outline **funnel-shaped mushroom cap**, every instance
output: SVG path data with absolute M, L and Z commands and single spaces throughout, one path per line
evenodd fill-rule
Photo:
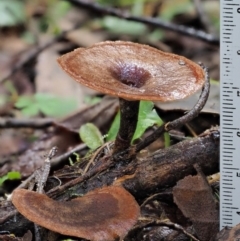
M 63 234 L 87 239 L 95 241 L 112 241 L 119 237 L 123 238 L 136 222 L 140 212 L 139 207 L 132 195 L 123 188 L 118 186 L 112 186 L 94 190 L 88 193 L 84 197 L 79 197 L 70 201 L 59 202 L 49 198 L 45 195 L 23 189 L 18 189 L 13 192 L 12 201 L 14 205 L 20 213 L 33 222 L 50 230 Z
M 204 72 L 200 66 L 184 57 L 169 53 L 166 53 L 149 46 L 130 42 L 118 41 L 115 42 L 108 41 L 99 43 L 87 48 L 79 48 L 60 57 L 58 61 L 60 65 L 73 79 L 90 88 L 106 94 L 119 97 L 130 100 L 140 100 L 169 101 L 184 98 L 192 94 L 203 86 L 204 82 Z

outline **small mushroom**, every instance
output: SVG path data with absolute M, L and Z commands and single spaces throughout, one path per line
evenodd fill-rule
M 46 196 L 46 195 L 23 189 L 17 189 L 13 192 L 12 201 L 14 205 L 21 214 L 31 221 L 41 226 L 64 235 L 68 235 L 95 241 L 112 241 L 118 238 L 123 238 L 136 222 L 140 212 L 139 207 L 133 196 L 122 187 L 118 186 L 110 186 L 94 190 L 81 197 L 76 198 L 70 201 L 56 201 Z
M 61 67 L 75 80 L 88 87 L 103 93 L 119 97 L 121 120 L 119 132 L 115 142 L 114 153 L 122 151 L 129 147 L 132 138 L 135 131 L 138 116 L 139 100 L 164 101 L 162 102 L 182 99 L 192 94 L 201 88 L 205 82 L 204 71 L 199 65 L 189 60 L 184 57 L 169 53 L 166 53 L 149 46 L 130 42 L 118 41 L 115 42 L 108 41 L 99 43 L 87 48 L 79 48 L 60 57 L 58 61 Z

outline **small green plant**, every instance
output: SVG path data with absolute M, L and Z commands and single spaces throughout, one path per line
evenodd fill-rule
M 79 131 L 80 137 L 84 143 L 88 146 L 90 150 L 94 150 L 104 144 L 104 140 L 106 137 L 106 141 L 110 141 L 115 140 L 118 133 L 120 122 L 120 113 L 118 112 L 114 119 L 110 128 L 108 132 L 108 134 L 103 136 L 99 130 L 95 125 L 91 123 L 87 123 L 81 126 L 80 130 Z M 141 101 L 140 104 L 138 117 L 138 121 L 137 125 L 136 130 L 132 139 L 132 142 L 137 139 L 141 137 L 148 128 L 154 126 L 152 125 L 156 125 L 159 126 L 163 124 L 163 122 L 156 112 L 154 108 L 154 106 L 153 102 L 149 101 Z M 164 133 L 165 147 L 171 146 L 170 145 L 170 137 L 168 133 Z
M 54 117 L 59 117 L 64 116 L 72 112 L 77 109 L 77 104 L 75 100 L 73 99 L 65 99 L 47 94 L 39 93 L 34 94 L 36 95 L 30 96 L 20 96 L 15 104 L 15 107 L 19 108 L 24 116 L 34 116 L 40 113 L 41 113 L 47 116 Z
M 160 126 L 164 123 L 153 108 L 154 106 L 153 102 L 149 101 L 141 101 L 140 104 L 138 117 L 138 121 L 137 125 L 136 130 L 132 139 L 132 142 L 137 139 L 141 137 L 148 128 L 153 126 L 154 125 Z M 114 140 L 116 137 L 119 129 L 120 121 L 120 113 L 118 112 L 111 126 L 107 136 L 107 141 Z M 165 133 L 164 136 L 165 141 L 165 145 L 166 147 L 170 145 L 170 139 L 168 133 Z
M 10 171 L 12 172 L 9 172 L 5 175 L 1 177 L 0 178 L 0 186 L 2 186 L 5 181 L 8 180 L 17 180 L 21 179 L 21 175 L 20 173 L 15 171 Z
M 91 123 L 87 123 L 81 126 L 79 131 L 80 137 L 85 144 L 91 149 L 89 150 L 94 150 L 100 146 L 104 144 L 103 137 L 101 133 L 97 127 L 93 124 Z
M 117 134 L 119 129 L 120 123 L 120 112 L 118 111 L 115 117 L 109 130 L 106 138 L 107 141 L 111 141 L 115 139 L 116 139 Z

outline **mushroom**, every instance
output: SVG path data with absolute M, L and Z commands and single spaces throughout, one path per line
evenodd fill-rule
M 12 201 L 14 205 L 21 214 L 31 221 L 39 225 L 48 229 L 64 235 L 68 235 L 95 241 L 112 241 L 118 238 L 122 239 L 136 222 L 140 211 L 139 207 L 133 196 L 122 187 L 120 186 L 109 186 L 93 190 L 82 197 L 76 198 L 70 201 L 56 201 L 46 196 L 46 195 L 23 189 L 17 189 L 13 192 Z
M 87 48 L 79 48 L 58 58 L 59 64 L 73 79 L 86 86 L 100 92 L 119 97 L 121 122 L 120 127 L 115 143 L 113 154 L 120 152 L 128 148 L 136 128 L 138 115 L 139 104 L 140 100 L 160 101 L 164 102 L 182 99 L 192 94 L 201 88 L 205 81 L 203 69 L 197 64 L 184 57 L 170 53 L 166 53 L 149 46 L 130 42 L 120 41 L 107 41 L 99 43 Z

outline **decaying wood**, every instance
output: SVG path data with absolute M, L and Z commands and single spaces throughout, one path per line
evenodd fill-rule
M 196 162 L 206 175 L 218 172 L 219 148 L 219 131 L 215 129 L 207 131 L 202 137 L 195 138 L 181 142 L 166 149 L 158 151 L 144 159 L 140 159 L 132 162 L 125 166 L 115 165 L 114 166 L 106 165 L 106 169 L 100 173 L 95 172 L 95 174 L 90 176 L 81 183 L 79 183 L 62 193 L 58 193 L 58 199 L 69 199 L 74 196 L 88 192 L 88 191 L 104 185 L 110 185 L 114 182 L 121 183 L 128 191 L 134 195 L 137 200 L 140 198 L 145 198 L 151 194 L 175 185 L 177 181 L 185 177 L 186 175 L 195 174 L 196 172 L 193 166 Z M 29 228 L 29 223 L 20 215 L 16 215 L 12 216 L 8 214 L 14 209 L 9 202 L 2 203 L 0 205 L 0 230 L 10 231 L 10 233 L 21 234 Z M 101 161 L 95 165 L 98 170 L 100 165 L 105 164 Z M 10 207 L 5 207 L 10 205 Z
M 155 192 L 165 188 L 174 186 L 178 180 L 182 179 L 187 175 L 194 174 L 195 170 L 193 166 L 196 162 L 198 164 L 206 175 L 217 172 L 219 167 L 219 132 L 213 129 L 208 132 L 207 131 L 205 136 L 181 142 L 169 148 L 155 152 L 154 154 L 148 157 L 140 163 L 138 165 L 137 169 L 133 178 L 123 181 L 124 187 L 129 190 L 132 194 L 137 195 L 141 194 L 146 195 L 151 192 Z

